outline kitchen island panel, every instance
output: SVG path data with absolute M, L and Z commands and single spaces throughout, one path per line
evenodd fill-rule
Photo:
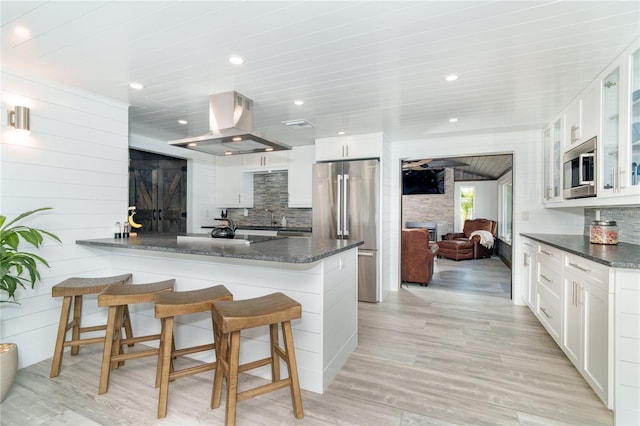
M 97 245 L 86 249 L 97 252 L 110 251 L 114 271 L 128 271 L 133 273 L 134 284 L 170 278 L 176 278 L 176 292 L 197 289 L 219 284 L 225 285 L 237 300 L 255 297 L 280 291 L 302 304 L 302 318 L 292 322 L 301 387 L 306 390 L 322 393 L 335 377 L 357 345 L 357 249 L 354 247 L 311 263 L 288 263 L 161 251 L 130 249 L 123 246 L 119 247 Z M 210 338 L 210 320 L 206 314 L 192 317 L 179 318 L 177 342 L 181 345 L 190 345 L 196 341 L 200 344 Z M 243 331 L 240 363 L 248 362 L 269 354 L 269 339 L 267 326 Z M 159 322 L 154 318 L 152 306 L 131 307 L 135 333 L 159 333 Z M 250 373 L 260 377 L 270 378 L 270 368 L 261 368 Z M 211 361 L 213 357 L 205 355 L 200 360 Z

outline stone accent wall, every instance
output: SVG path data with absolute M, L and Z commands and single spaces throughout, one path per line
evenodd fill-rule
M 600 218 L 603 220 L 616 220 L 618 227 L 618 237 L 619 241 L 634 244 L 640 244 L 640 207 L 602 207 L 600 208 L 585 208 L 584 213 L 584 236 L 590 236 L 590 225 L 592 221 L 596 220 L 596 210 L 600 210 Z
M 454 178 L 453 169 L 445 168 L 445 194 L 433 194 L 411 195 L 402 196 L 402 227 L 407 221 L 428 222 L 436 222 L 438 225 L 438 240 L 440 240 L 441 236 L 449 232 L 453 232 L 454 220 Z
M 255 226 L 271 226 L 272 211 L 275 225 L 279 227 L 283 216 L 287 219 L 287 227 L 312 227 L 312 209 L 308 208 L 288 208 L 288 171 L 279 171 L 270 173 L 259 173 L 254 174 L 254 207 L 246 210 L 248 210 L 248 216 L 244 216 L 244 209 L 228 209 L 228 216 L 233 219 L 236 225 Z

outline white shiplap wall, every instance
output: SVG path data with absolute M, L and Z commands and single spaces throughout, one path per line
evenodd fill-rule
M 49 261 L 51 268 L 42 270 L 42 280 L 34 290 L 19 290 L 16 295 L 21 305 L 3 304 L 0 315 L 0 341 L 18 343 L 20 368 L 51 357 L 58 323 L 61 301 L 51 297 L 51 286 L 70 276 L 98 276 L 112 273 L 110 256 L 105 253 L 95 253 L 75 244 L 75 239 L 106 237 L 112 235 L 115 222 L 126 220 L 128 181 L 128 105 L 27 76 L 14 70 L 2 69 L 2 99 L 2 138 L 0 148 L 0 213 L 11 218 L 26 210 L 47 206 L 55 208 L 33 218 L 27 224 L 49 230 L 61 237 L 62 245 L 48 239 L 39 254 Z M 31 111 L 31 135 L 19 136 L 6 125 L 7 110 L 16 105 L 28 106 Z M 95 323 L 104 315 L 90 299 L 84 309 L 87 324 Z
M 553 209 L 545 209 L 542 203 L 542 133 L 537 131 L 490 134 L 480 134 L 405 141 L 394 141 L 392 145 L 392 171 L 391 182 L 400 182 L 400 161 L 405 158 L 431 158 L 510 153 L 514 154 L 513 191 L 513 268 L 512 275 L 514 304 L 523 304 L 521 297 L 521 262 L 515 261 L 521 257 L 520 246 L 520 233 L 583 234 L 583 208 Z M 385 288 L 398 290 L 400 281 L 399 268 L 400 238 L 400 226 L 391 228 L 391 261 L 390 282 L 385 284 Z M 389 220 L 393 223 L 400 223 L 400 202 L 391 202 Z M 400 185 L 391 184 L 392 200 L 400 200 Z

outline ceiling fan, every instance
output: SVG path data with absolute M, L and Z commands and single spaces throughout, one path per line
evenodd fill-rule
M 403 161 L 402 168 L 404 170 L 425 170 L 429 168 L 457 168 L 461 167 L 468 166 L 468 164 L 464 162 L 453 159 L 421 159 L 423 160 L 411 161 Z

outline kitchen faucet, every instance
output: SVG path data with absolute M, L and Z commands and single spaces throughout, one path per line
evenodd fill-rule
M 271 215 L 270 225 L 273 226 L 277 223 L 276 222 L 274 219 L 274 210 L 272 210 L 268 208 L 266 208 L 265 211 L 272 214 Z

